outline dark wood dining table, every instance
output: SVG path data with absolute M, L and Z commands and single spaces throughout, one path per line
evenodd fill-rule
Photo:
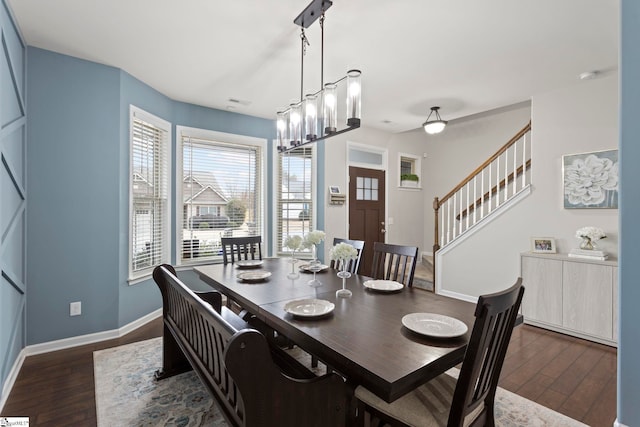
M 370 278 L 360 275 L 354 275 L 346 281 L 346 287 L 353 292 L 350 298 L 338 298 L 335 291 L 342 288 L 342 280 L 332 268 L 316 275 L 323 285 L 314 287 L 307 285 L 313 274 L 301 273 L 294 280 L 287 277 L 291 270 L 290 260 L 285 258 L 265 259 L 260 269 L 272 272 L 268 279 L 258 282 L 245 282 L 236 277 L 238 273 L 248 271 L 233 264 L 219 264 L 194 267 L 202 280 L 229 297 L 279 333 L 287 337 L 304 350 L 314 355 L 341 374 L 354 385 L 363 385 L 386 401 L 391 402 L 458 364 L 462 361 L 473 324 L 475 304 L 435 294 L 424 290 L 406 287 L 397 292 L 387 293 L 372 291 L 362 284 Z M 467 324 L 468 330 L 464 335 L 454 338 L 433 338 L 415 333 L 402 325 L 402 317 L 411 313 L 436 313 L 456 318 Z M 299 318 L 285 311 L 284 305 L 290 301 L 310 298 L 322 299 L 336 304 L 332 313 L 318 318 Z

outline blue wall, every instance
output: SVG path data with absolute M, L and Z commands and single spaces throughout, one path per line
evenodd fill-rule
M 640 3 L 636 0 L 621 0 L 620 93 L 620 174 L 621 178 L 620 191 L 620 224 L 619 273 L 620 277 L 619 304 L 618 393 L 618 421 L 628 427 L 640 425 L 640 335 L 638 303 L 640 303 L 640 268 L 637 263 L 640 258 L 640 228 L 638 222 L 640 215 L 640 187 L 638 183 L 638 161 L 640 157 L 640 83 L 638 79 L 640 75 Z
M 28 345 L 70 337 L 115 329 L 142 317 L 161 306 L 160 294 L 151 279 L 132 286 L 128 285 L 129 171 L 129 108 L 131 104 L 172 123 L 173 154 L 175 159 L 175 125 L 180 125 L 263 138 L 271 140 L 275 131 L 273 121 L 173 101 L 121 70 L 36 48 L 28 48 L 29 115 L 28 136 L 30 145 L 28 153 L 30 190 L 36 195 L 30 205 L 28 243 L 30 250 L 27 267 L 30 290 L 28 294 Z M 82 316 L 69 317 L 69 303 L 73 301 L 82 301 Z M 172 193 L 175 194 L 175 162 L 172 177 Z M 267 209 L 267 224 L 271 224 L 271 210 Z M 196 286 L 195 276 L 185 275 Z M 271 141 L 266 151 L 271 159 Z M 172 227 L 175 232 L 175 214 Z M 271 171 L 270 161 L 266 168 Z
M 119 268 L 120 140 L 120 116 L 119 89 L 120 73 L 117 69 L 35 48 L 28 47 L 28 148 L 27 152 L 29 201 L 27 243 L 29 254 L 27 261 L 27 279 L 29 284 L 27 316 L 28 320 L 27 343 L 33 344 L 118 328 L 118 275 Z M 82 301 L 82 316 L 69 317 L 69 302 Z

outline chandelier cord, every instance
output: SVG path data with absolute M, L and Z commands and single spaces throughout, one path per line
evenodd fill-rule
M 303 28 L 302 27 L 300 36 L 301 40 L 301 71 L 300 94 L 300 101 L 304 100 L 303 99 L 304 83 L 304 57 L 306 53 L 306 46 L 310 44 L 307 38 Z
M 324 81 L 323 77 L 324 69 L 324 24 L 325 14 L 323 9 L 321 16 L 319 20 L 319 24 L 321 29 L 321 72 L 320 76 L 321 82 L 320 87 L 321 91 L 324 87 Z

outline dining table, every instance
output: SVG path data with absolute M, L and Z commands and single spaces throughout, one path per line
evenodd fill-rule
M 345 280 L 337 276 L 338 271 L 324 266 L 322 271 L 315 274 L 317 282 L 309 286 L 314 274 L 303 268 L 307 261 L 282 258 L 266 258 L 247 266 L 232 264 L 214 264 L 194 267 L 201 280 L 227 296 L 268 326 L 345 377 L 353 386 L 362 385 L 386 401 L 391 402 L 462 362 L 474 321 L 475 304 L 465 301 L 440 295 L 421 289 L 403 286 L 390 292 L 385 286 L 371 286 L 379 283 L 364 275 L 355 274 Z M 430 334 L 407 322 L 405 316 L 425 314 L 455 319 L 463 327 L 450 334 Z M 300 312 L 290 309 L 306 302 L 321 302 L 328 312 L 317 315 Z M 344 287 L 352 292 L 348 298 L 335 293 Z

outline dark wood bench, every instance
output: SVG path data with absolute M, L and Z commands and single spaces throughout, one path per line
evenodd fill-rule
M 193 369 L 214 398 L 230 426 L 292 426 L 343 426 L 347 424 L 351 393 L 342 378 L 335 373 L 317 377 L 278 347 L 269 345 L 264 335 L 221 304 L 221 294 L 215 291 L 203 293 L 197 293 L 191 290 L 178 279 L 172 266 L 163 265 L 155 268 L 153 276 L 162 294 L 164 331 L 163 338 L 163 367 L 156 372 L 156 379 L 160 380 Z

